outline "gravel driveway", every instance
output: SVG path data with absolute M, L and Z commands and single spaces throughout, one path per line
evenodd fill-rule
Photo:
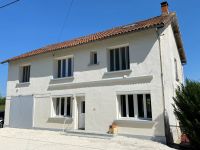
M 146 140 L 141 140 L 137 139 L 118 136 L 108 139 L 93 138 L 87 137 L 83 137 L 68 135 L 64 134 L 60 132 L 40 130 L 15 129 L 13 128 L 2 128 L 4 129 L 0 129 L 0 149 L 5 150 L 130 150 L 128 149 L 135 150 L 174 150 L 164 145 L 159 143 Z

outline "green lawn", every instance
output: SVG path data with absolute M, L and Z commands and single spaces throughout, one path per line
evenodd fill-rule
M 5 110 L 5 105 L 0 105 L 0 111 Z

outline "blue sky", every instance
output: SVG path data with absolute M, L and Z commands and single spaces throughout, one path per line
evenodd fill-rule
M 100 31 L 117 26 L 134 22 L 140 20 L 159 15 L 161 14 L 160 5 L 161 0 L 86 0 L 74 0 L 69 16 L 63 30 L 62 34 L 60 34 L 66 16 L 70 5 L 71 0 L 21 0 L 18 2 L 5 8 L 0 9 L 0 61 L 46 45 L 55 43 L 59 41 L 62 41 Z M 188 61 L 187 65 L 184 67 L 185 77 L 196 80 L 200 80 L 199 58 L 200 54 L 200 9 L 199 10 L 200 0 L 168 0 L 170 7 L 170 11 L 176 11 L 178 16 L 180 28 Z M 0 66 L 0 91 L 1 95 L 6 96 L 7 64 L 5 64 Z M 13 1 L 11 0 L 0 0 L 0 7 L 4 4 Z

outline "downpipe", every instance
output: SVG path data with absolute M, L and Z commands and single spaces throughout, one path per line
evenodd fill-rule
M 164 85 L 163 70 L 162 55 L 161 40 L 161 36 L 164 36 L 164 34 L 160 34 L 159 31 L 160 28 L 158 26 L 156 29 L 156 32 L 159 44 L 159 57 L 160 63 L 161 79 L 161 85 L 162 93 L 163 107 L 163 111 L 164 123 L 165 133 L 166 139 L 166 143 L 167 145 L 171 144 L 170 135 L 170 129 L 168 123 L 169 123 L 167 117 L 166 113 L 167 115 L 167 113 L 165 105 L 165 100 Z

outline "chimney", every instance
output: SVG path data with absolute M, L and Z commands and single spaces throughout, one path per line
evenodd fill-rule
M 166 15 L 169 14 L 168 3 L 169 2 L 165 1 L 161 3 L 161 5 L 162 15 Z

